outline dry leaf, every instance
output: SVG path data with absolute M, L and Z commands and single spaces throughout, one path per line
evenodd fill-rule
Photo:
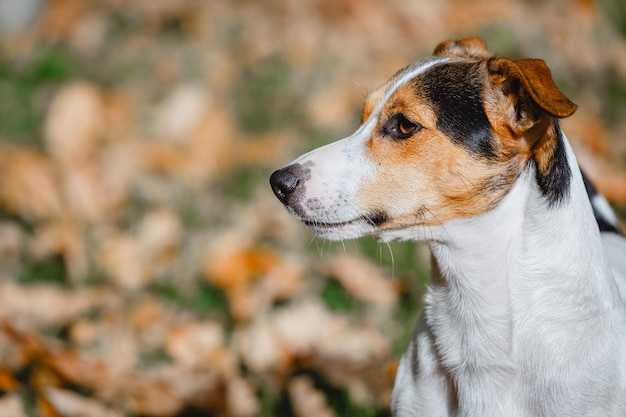
M 44 284 L 23 287 L 11 282 L 1 282 L 0 287 L 0 297 L 3 301 L 0 305 L 0 319 L 12 321 L 29 321 L 37 325 L 54 326 L 61 326 L 97 307 L 106 304 L 114 295 L 107 290 L 90 290 L 86 289 L 73 292 L 66 291 L 57 286 Z
M 330 264 L 330 272 L 344 287 L 351 295 L 358 299 L 372 304 L 380 308 L 384 308 L 388 309 L 396 305 L 398 297 L 398 290 L 391 279 L 383 274 L 382 270 L 373 264 L 372 262 L 361 257 L 347 254 L 343 254 L 337 256 Z
M 252 417 L 258 415 L 260 407 L 259 401 L 255 395 L 255 389 L 248 381 L 240 378 L 233 378 L 228 380 L 227 385 L 227 403 L 228 415 L 234 417 Z
M 176 258 L 178 252 L 178 248 L 182 235 L 182 225 L 180 219 L 173 211 L 164 208 L 162 209 L 156 209 L 146 214 L 141 220 L 137 229 L 137 239 L 144 257 L 152 266 L 155 272 L 171 264 Z
M 82 396 L 68 390 L 53 388 L 48 388 L 44 390 L 44 395 L 49 404 L 63 417 L 122 417 L 123 414 L 108 407 L 95 399 Z
M 296 417 L 335 417 L 334 411 L 328 406 L 325 395 L 320 391 L 314 387 L 312 380 L 306 376 L 299 376 L 291 379 L 288 386 L 288 390 Z
M 135 382 L 125 396 L 133 413 L 140 415 L 161 416 L 170 416 L 174 415 L 184 407 L 184 399 L 175 391 L 172 381 L 167 378 L 161 381 L 147 382 Z
M 111 212 L 117 201 L 111 198 L 103 183 L 98 167 L 94 165 L 91 161 L 83 161 L 75 160 L 70 166 L 66 166 L 61 169 L 61 186 L 67 207 L 70 214 L 74 220 L 79 220 L 83 222 L 99 222 L 104 220 Z
M 165 321 L 166 319 L 166 312 L 164 306 L 159 302 L 152 298 L 148 298 L 141 301 L 134 307 L 130 317 L 130 322 L 135 329 L 142 331 Z
M 16 393 L 13 393 L 0 397 L 0 415 L 8 417 L 27 417 L 22 401 L 21 397 Z
M 70 326 L 69 332 L 72 342 L 79 346 L 87 346 L 93 343 L 98 340 L 99 334 L 99 330 L 97 325 L 93 321 L 85 319 L 79 319 Z
M 176 170 L 177 175 L 193 186 L 202 186 L 233 167 L 239 160 L 240 151 L 236 122 L 233 115 L 224 107 L 215 104 L 207 108 L 199 123 L 191 133 L 190 139 L 182 148 L 184 158 L 180 162 Z
M 262 317 L 254 321 L 251 326 L 237 333 L 236 346 L 248 366 L 259 373 L 270 372 L 284 373 L 295 358 L 308 358 L 313 362 L 322 364 L 328 362 L 329 367 L 322 370 L 334 368 L 339 372 L 343 369 L 365 368 L 370 364 L 384 358 L 388 351 L 389 342 L 378 330 L 370 326 L 352 325 L 346 317 L 332 313 L 319 302 L 312 300 L 307 300 L 278 310 L 266 318 Z
M 189 85 L 178 86 L 170 91 L 168 95 L 157 109 L 155 117 L 155 132 L 157 136 L 165 139 L 173 143 L 183 143 L 189 141 L 191 133 L 199 124 L 207 109 L 208 101 L 204 87 L 200 85 Z
M 66 86 L 57 93 L 52 102 L 45 122 L 44 135 L 50 154 L 63 163 L 70 164 L 78 160 L 83 160 L 91 156 L 102 137 L 104 110 L 100 91 L 93 85 L 85 82 L 78 82 Z
M 178 363 L 186 368 L 194 369 L 211 368 L 215 369 L 223 364 L 217 363 L 216 359 L 224 359 L 224 332 L 222 326 L 214 322 L 201 322 L 179 325 L 171 330 L 166 340 L 165 345 L 166 350 L 171 357 Z
M 278 337 L 278 333 L 269 317 L 260 316 L 249 326 L 236 331 L 234 337 L 234 344 L 242 359 L 246 365 L 254 372 L 258 374 L 274 373 L 281 374 L 285 374 L 292 362 L 294 352 L 290 352 Z
M 64 209 L 63 202 L 57 181 L 59 173 L 49 159 L 37 151 L 7 147 L 0 145 L 0 164 L 2 168 L 0 175 L 0 204 L 10 212 L 30 220 L 42 220 L 61 217 Z
M 259 301 L 254 299 L 253 285 L 280 262 L 276 254 L 264 249 L 254 247 L 248 239 L 234 232 L 215 239 L 206 259 L 205 273 L 208 280 L 225 291 L 229 299 L 230 311 L 237 320 L 244 320 L 249 319 L 259 305 Z
M 160 366 L 138 373 L 134 373 L 127 378 L 123 393 L 130 409 L 134 414 L 156 416 L 172 416 L 181 410 L 185 404 L 203 400 L 203 398 L 211 398 L 213 404 L 222 409 L 225 401 L 221 387 L 220 379 L 214 374 L 192 372 L 186 369 L 174 366 Z
M 39 417 L 64 417 L 56 411 L 52 404 L 44 396 L 38 395 L 36 398 L 36 404 Z
M 144 257 L 138 240 L 128 233 L 118 232 L 106 237 L 101 244 L 96 260 L 116 285 L 127 290 L 137 290 L 148 284 L 153 278 L 151 271 L 151 267 Z

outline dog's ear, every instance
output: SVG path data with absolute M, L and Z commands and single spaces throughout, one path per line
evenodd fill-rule
M 489 60 L 487 65 L 492 86 L 498 88 L 507 96 L 516 96 L 518 102 L 516 111 L 519 116 L 525 116 L 519 112 L 530 110 L 525 102 L 528 98 L 537 106 L 550 115 L 559 118 L 567 117 L 573 114 L 578 107 L 560 91 L 552 79 L 551 72 L 543 60 L 537 59 L 523 59 L 514 61 L 507 58 L 494 58 Z
M 493 58 L 487 61 L 489 76 L 485 101 L 485 106 L 491 107 L 487 112 L 493 127 L 504 139 L 502 143 L 504 148 L 508 148 L 508 152 L 528 152 L 529 157 L 535 161 L 537 167 L 536 176 L 539 186 L 551 205 L 559 202 L 569 186 L 570 175 L 563 143 L 560 139 L 560 129 L 554 121 L 554 117 L 558 118 L 569 117 L 578 107 L 564 95 L 554 83 L 549 69 L 543 60 L 535 59 L 512 60 L 507 58 Z M 506 140 L 506 137 L 523 140 Z
M 484 41 L 477 37 L 469 37 L 457 41 L 453 40 L 448 40 L 441 43 L 435 48 L 433 55 L 437 56 L 457 58 L 463 58 L 486 59 L 491 56 Z

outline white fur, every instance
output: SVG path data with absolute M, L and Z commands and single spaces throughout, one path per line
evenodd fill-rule
M 568 205 L 548 211 L 530 174 L 521 177 L 499 206 L 485 215 L 469 220 L 456 220 L 432 231 L 437 240 L 429 242 L 442 279 L 435 279 L 426 297 L 426 306 L 417 333 L 401 361 L 393 393 L 393 407 L 396 416 L 626 416 L 626 350 L 625 345 L 626 313 L 602 247 L 600 237 L 574 156 L 568 144 L 568 159 L 574 176 Z M 413 239 L 410 232 L 406 235 L 397 232 L 394 238 Z M 451 391 L 456 391 L 458 402 L 449 403 Z

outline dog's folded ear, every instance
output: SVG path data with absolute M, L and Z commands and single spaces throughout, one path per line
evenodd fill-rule
M 470 37 L 459 40 L 448 40 L 440 43 L 435 49 L 433 55 L 442 57 L 461 58 L 488 59 L 491 55 L 488 50 L 487 46 L 483 40 L 477 37 Z
M 488 61 L 488 69 L 493 86 L 498 86 L 507 95 L 513 94 L 521 97 L 526 93 L 535 104 L 544 111 L 555 117 L 561 118 L 570 116 L 576 111 L 577 105 L 567 98 L 558 88 L 552 78 L 550 70 L 542 59 L 523 59 L 514 61 L 507 58 L 493 58 Z

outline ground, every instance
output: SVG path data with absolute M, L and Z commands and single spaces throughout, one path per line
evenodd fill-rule
M 357 126 L 364 97 L 402 67 L 428 54 L 444 39 L 478 35 L 499 55 L 545 59 L 558 85 L 580 108 L 564 125 L 585 170 L 625 218 L 626 200 L 626 11 L 620 0 L 524 1 L 505 0 L 392 2 L 368 0 L 323 1 L 139 0 L 6 0 L 0 4 L 0 391 L 0 416 L 295 416 L 386 416 L 395 366 L 417 319 L 428 274 L 428 253 L 424 247 L 408 243 L 380 245 L 369 239 L 333 244 L 315 238 L 285 211 L 269 190 L 268 175 L 303 152 L 351 133 Z

